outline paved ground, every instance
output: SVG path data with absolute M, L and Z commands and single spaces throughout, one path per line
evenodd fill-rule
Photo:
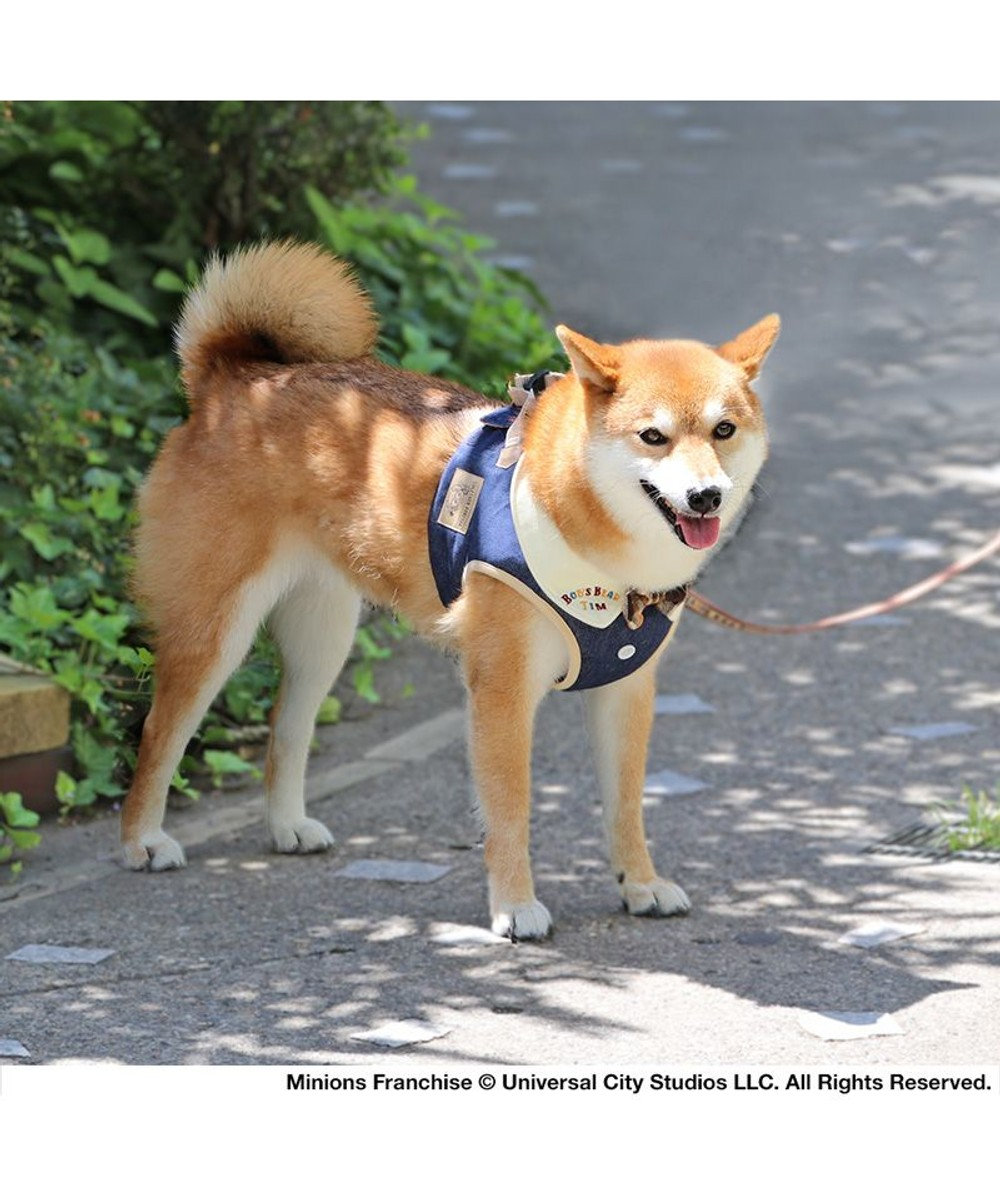
M 647 825 L 660 862 L 686 885 L 695 905 L 690 918 L 655 923 L 622 916 L 604 860 L 595 795 L 576 699 L 554 696 L 540 715 L 536 761 L 535 859 L 540 892 L 558 922 L 555 939 L 540 946 L 434 941 L 452 925 L 485 926 L 485 890 L 461 734 L 461 691 L 449 663 L 412 644 L 385 671 L 386 708 L 325 733 L 313 768 L 315 809 L 339 838 L 329 856 L 292 860 L 264 853 L 256 798 L 228 793 L 172 820 L 189 847 L 190 869 L 165 877 L 133 876 L 112 866 L 113 821 L 49 832 L 18 894 L 1 905 L 0 956 L 31 942 L 114 949 L 99 965 L 42 965 L 0 960 L 0 1037 L 20 1040 L 36 1063 L 76 1058 L 143 1063 L 362 1062 L 482 1063 L 962 1063 L 999 1060 L 1000 863 L 929 863 L 862 853 L 867 845 L 923 817 L 927 806 L 1000 779 L 999 562 L 973 571 L 895 622 L 803 639 L 749 639 L 687 617 L 662 675 L 663 694 L 697 694 L 713 712 L 658 718 L 649 769 L 682 773 L 702 785 L 686 794 L 650 795 Z M 762 496 L 737 540 L 702 581 L 721 605 L 764 618 L 807 619 L 891 593 L 982 541 L 998 525 L 1000 470 L 995 374 L 1000 361 L 1000 114 L 995 106 L 543 105 L 407 106 L 433 130 L 414 152 L 422 186 L 498 238 L 497 255 L 531 270 L 552 301 L 553 317 L 598 338 L 671 333 L 721 340 L 774 308 L 786 322 L 765 379 L 774 446 Z M 897 1035 L 823 1043 L 798 1024 L 803 1011 L 891 1013 Z M 450 868 L 436 883 L 355 880 L 338 873 L 354 859 L 421 860 Z M 419 1046 L 390 1051 L 351 1036 L 408 1017 L 448 1032 Z M 840 935 L 875 919 L 922 930 L 873 950 L 838 943 Z M 923 741 L 893 730 L 941 723 L 972 728 Z

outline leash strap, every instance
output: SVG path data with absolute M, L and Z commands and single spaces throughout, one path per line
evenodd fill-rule
M 727 612 L 696 591 L 691 590 L 688 594 L 687 608 L 702 617 L 734 630 L 756 634 L 783 635 L 811 633 L 833 628 L 891 611 L 917 600 L 956 576 L 983 561 L 1000 550 L 1000 530 L 976 550 L 943 570 L 881 601 L 808 623 L 787 625 L 751 622 Z

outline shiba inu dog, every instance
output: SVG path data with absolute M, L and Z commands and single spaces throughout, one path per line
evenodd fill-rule
M 719 347 L 683 339 L 603 345 L 561 326 L 556 329 L 572 369 L 545 389 L 523 414 L 508 460 L 514 416 L 463 387 L 382 364 L 372 356 L 378 330 L 371 303 L 344 265 L 317 247 L 287 242 L 263 244 L 211 262 L 183 309 L 176 336 L 191 417 L 169 434 L 140 494 L 135 585 L 155 633 L 156 686 L 122 820 L 123 859 L 129 867 L 161 870 L 184 865 L 184 851 L 162 828 L 168 785 L 183 752 L 214 696 L 245 655 L 260 624 L 266 620 L 282 656 L 283 678 L 272 715 L 266 774 L 268 830 L 278 852 L 318 852 L 333 844 L 328 828 L 305 814 L 304 777 L 315 715 L 350 651 L 362 599 L 399 611 L 425 636 L 460 655 L 469 695 L 471 763 L 483 815 L 491 917 L 494 930 L 515 939 L 547 936 L 551 915 L 535 895 L 529 856 L 530 758 L 534 712 L 551 687 L 582 689 L 604 808 L 610 860 L 628 913 L 665 916 L 688 910 L 683 889 L 657 874 L 646 845 L 641 804 L 657 662 L 676 627 L 679 587 L 693 580 L 743 506 L 768 449 L 764 419 L 751 384 L 779 331 L 778 317 L 771 315 Z M 485 548 L 491 522 L 506 541 L 497 556 Z M 480 539 L 462 564 L 461 545 L 474 534 Z M 670 594 L 674 608 L 652 602 Z

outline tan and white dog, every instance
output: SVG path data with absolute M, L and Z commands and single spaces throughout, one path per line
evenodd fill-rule
M 349 653 L 362 599 L 402 612 L 418 631 L 460 655 L 471 701 L 470 754 L 483 817 L 492 927 L 513 938 L 542 938 L 550 931 L 550 914 L 535 896 L 529 856 L 530 758 L 535 707 L 569 670 L 567 641 L 539 605 L 490 572 L 468 572 L 460 597 L 445 609 L 428 558 L 428 512 L 444 468 L 459 445 L 493 406 L 463 387 L 384 365 L 371 356 L 378 330 L 369 300 L 344 265 L 317 247 L 286 242 L 261 245 L 212 262 L 184 306 L 176 337 L 191 418 L 169 434 L 141 492 L 135 588 L 155 632 L 156 686 L 122 820 L 123 859 L 129 867 L 159 870 L 183 866 L 184 850 L 162 830 L 169 780 L 212 699 L 243 658 L 265 620 L 283 657 L 283 678 L 273 713 L 266 774 L 268 828 L 276 851 L 322 851 L 334 842 L 326 826 L 305 814 L 304 777 L 315 715 Z M 692 580 L 744 504 L 767 452 L 764 420 L 751 382 L 778 333 L 778 318 L 771 315 L 721 347 L 681 339 L 601 345 L 561 326 L 557 331 L 573 371 L 543 392 L 526 417 L 518 484 L 565 546 L 621 591 L 664 592 Z M 619 682 L 583 692 L 605 815 L 611 866 L 630 914 L 669 915 L 689 908 L 683 889 L 657 874 L 646 846 L 641 805 L 658 653 Z

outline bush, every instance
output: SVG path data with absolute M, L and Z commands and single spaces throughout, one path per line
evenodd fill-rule
M 63 321 L 118 346 L 123 338 L 154 355 L 162 351 L 162 337 L 149 331 L 173 319 L 178 300 L 207 252 L 264 236 L 302 235 L 312 224 L 301 187 L 307 178 L 334 202 L 390 185 L 393 169 L 403 161 L 401 126 L 386 105 L 372 102 L 83 102 L 7 103 L 0 121 L 0 234 L 5 251 L 0 272 L 0 288 L 38 312 L 39 304 Z

